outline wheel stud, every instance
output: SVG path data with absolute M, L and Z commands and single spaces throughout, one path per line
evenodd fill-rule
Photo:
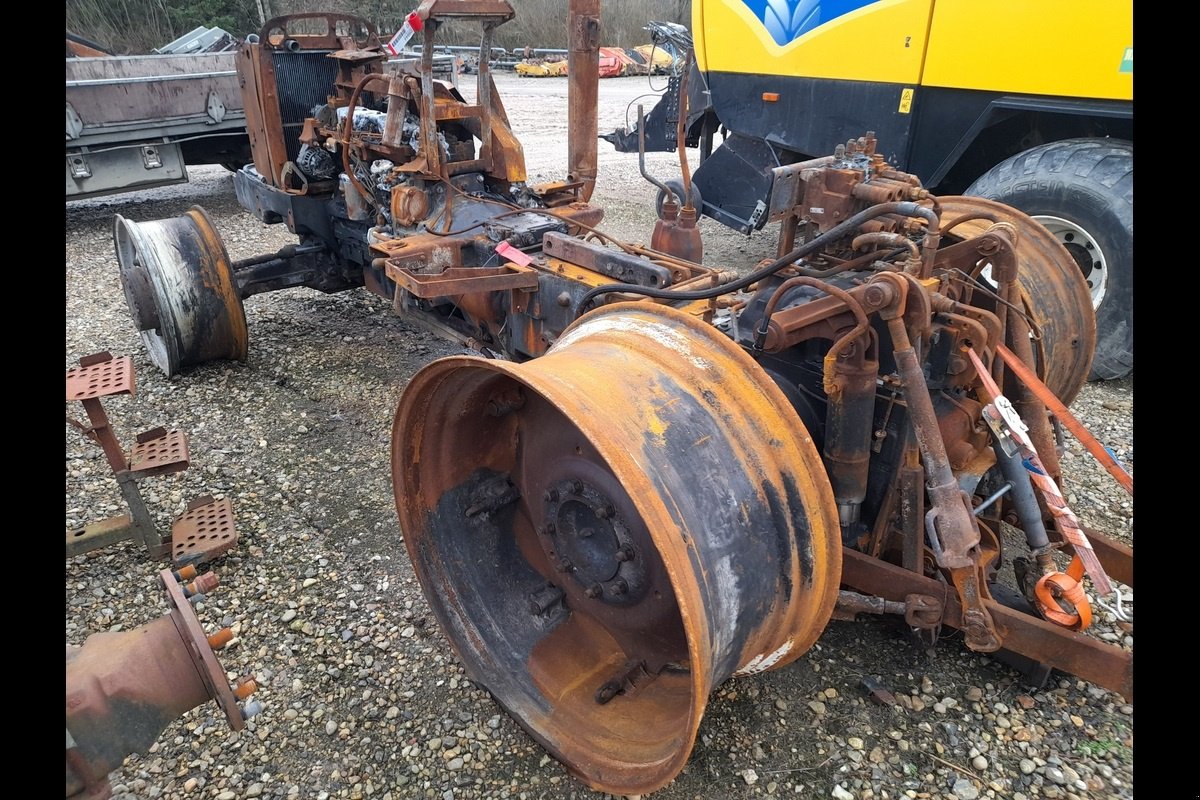
M 626 594 L 628 590 L 628 585 L 625 580 L 621 578 L 617 578 L 609 584 L 610 593 L 615 596 L 622 596 Z
M 624 545 L 614 554 L 618 562 L 626 562 L 632 560 L 635 554 L 632 547 L 628 545 Z
M 545 490 L 544 499 L 548 502 L 554 503 L 558 501 L 560 496 L 558 490 L 553 488 Z
M 589 598 L 595 598 L 600 596 L 603 590 L 600 584 L 593 584 L 585 590 L 585 596 Z

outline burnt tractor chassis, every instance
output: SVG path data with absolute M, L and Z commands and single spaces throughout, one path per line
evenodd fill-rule
M 1065 409 L 1088 376 L 1096 333 L 1088 290 L 1068 253 L 1047 231 L 1020 212 L 985 199 L 929 196 L 917 178 L 886 165 L 870 135 L 840 145 L 832 156 L 774 169 L 770 219 L 782 223 L 778 258 L 737 274 L 594 232 L 603 212 L 587 203 L 595 177 L 597 0 L 571 2 L 571 161 L 565 181 L 528 186 L 523 157 L 482 57 L 475 106 L 430 76 L 437 27 L 454 17 L 482 24 L 482 47 L 512 12 L 506 0 L 428 0 L 423 4 L 425 59 L 417 75 L 389 71 L 375 34 L 361 19 L 312 14 L 274 20 L 238 56 L 256 161 L 235 175 L 239 201 L 265 222 L 285 221 L 300 243 L 279 253 L 232 264 L 203 212 L 155 222 L 116 221 L 117 248 L 128 304 L 156 363 L 170 374 L 208 360 L 248 355 L 243 297 L 298 284 L 329 292 L 361 286 L 392 301 L 394 310 L 482 353 L 436 360 L 411 379 L 395 415 L 392 464 L 398 516 L 415 573 L 443 630 L 468 670 L 541 743 L 590 786 L 617 794 L 649 792 L 668 783 L 687 762 L 710 691 L 731 676 L 784 667 L 806 652 L 834 614 L 897 613 L 928 644 L 946 627 L 960 630 L 969 649 L 995 653 L 1044 677 L 1053 666 L 1132 698 L 1132 655 L 1086 634 L 1092 603 L 1114 591 L 1108 577 L 1132 586 L 1132 548 L 1080 526 L 1060 494 L 1059 424 L 1081 431 Z M 1013 560 L 1020 586 L 995 582 L 1003 560 Z M 1004 542 L 1005 525 L 1016 527 L 1023 546 Z

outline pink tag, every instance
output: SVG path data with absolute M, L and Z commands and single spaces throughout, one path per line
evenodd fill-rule
M 532 257 L 511 245 L 507 242 L 500 242 L 495 249 L 497 254 L 522 267 L 528 267 L 533 261 Z

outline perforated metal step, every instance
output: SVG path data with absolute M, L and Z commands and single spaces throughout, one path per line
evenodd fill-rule
M 159 428 L 139 435 L 130 455 L 129 462 L 129 469 L 137 478 L 171 474 L 188 469 L 190 456 L 186 436 L 182 431 Z
M 189 509 L 172 524 L 171 551 L 174 563 L 180 564 L 199 555 L 202 561 L 208 561 L 235 546 L 238 540 L 232 506 L 228 499 L 215 500 L 205 495 L 189 504 Z
M 134 370 L 131 358 L 127 356 L 109 357 L 103 360 L 93 361 L 109 354 L 98 354 L 81 360 L 82 366 L 69 369 L 66 374 L 66 399 L 71 402 L 121 394 L 134 394 Z

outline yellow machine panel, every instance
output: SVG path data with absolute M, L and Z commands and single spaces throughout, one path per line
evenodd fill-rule
M 923 85 L 1028 94 L 1125 100 L 1132 100 L 1132 4 L 1127 0 L 961 0 L 938 0 L 935 5 L 923 81 Z
M 915 84 L 919 82 L 933 0 L 846 0 L 818 3 L 785 0 L 693 0 L 693 32 L 699 66 L 704 71 Z M 793 18 L 781 22 L 777 9 Z

